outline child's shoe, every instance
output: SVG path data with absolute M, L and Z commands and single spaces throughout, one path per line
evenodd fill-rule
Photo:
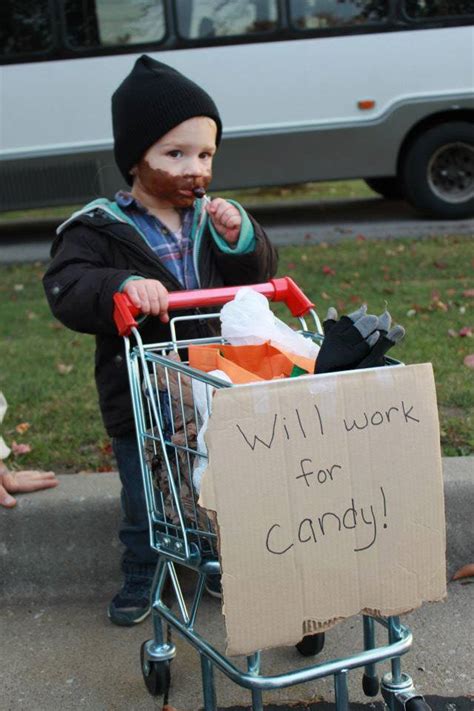
M 150 594 L 155 570 L 155 566 L 138 565 L 133 567 L 129 567 L 125 573 L 125 577 L 123 585 L 121 589 L 115 596 L 108 607 L 107 614 L 112 623 L 121 626 L 132 626 L 141 622 L 150 614 L 151 608 Z

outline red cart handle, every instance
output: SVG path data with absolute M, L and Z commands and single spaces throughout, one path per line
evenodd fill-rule
M 265 283 L 247 285 L 254 290 L 262 294 L 272 301 L 285 303 L 293 316 L 297 317 L 305 315 L 314 305 L 306 296 L 297 284 L 289 277 L 281 277 Z M 234 299 L 235 295 L 243 286 L 228 287 L 170 292 L 168 296 L 169 302 L 168 307 L 169 311 L 200 307 L 207 307 L 217 305 L 222 305 Z M 114 293 L 114 318 L 120 336 L 128 336 L 132 328 L 138 325 L 135 318 L 141 311 L 133 305 L 126 293 Z

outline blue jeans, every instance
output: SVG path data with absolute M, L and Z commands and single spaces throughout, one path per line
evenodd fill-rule
M 124 517 L 119 530 L 119 537 L 125 548 L 122 560 L 122 569 L 127 572 L 144 565 L 156 565 L 158 554 L 149 546 L 149 527 L 136 437 L 135 433 L 128 435 L 113 438 L 112 445 L 115 456 L 122 485 L 121 499 L 122 509 Z

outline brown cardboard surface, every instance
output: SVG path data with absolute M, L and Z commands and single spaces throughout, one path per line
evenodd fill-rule
M 206 437 L 210 462 L 202 481 L 200 504 L 218 514 L 224 609 L 228 654 L 250 654 L 254 650 L 297 643 L 304 634 L 331 626 L 335 621 L 364 611 L 390 615 L 412 610 L 426 601 L 442 600 L 446 593 L 444 499 L 435 386 L 430 363 L 298 378 L 242 386 L 216 391 Z

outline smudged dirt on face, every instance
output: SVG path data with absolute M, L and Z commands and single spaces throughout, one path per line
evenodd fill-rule
M 152 168 L 148 161 L 143 157 L 137 165 L 135 176 L 135 180 L 140 184 L 142 190 L 155 198 L 165 201 L 175 207 L 183 208 L 192 206 L 196 196 L 194 190 L 202 190 L 204 194 L 211 180 L 212 176 L 210 172 L 204 175 L 197 177 L 184 177 L 180 175 L 176 175 L 158 168 Z

